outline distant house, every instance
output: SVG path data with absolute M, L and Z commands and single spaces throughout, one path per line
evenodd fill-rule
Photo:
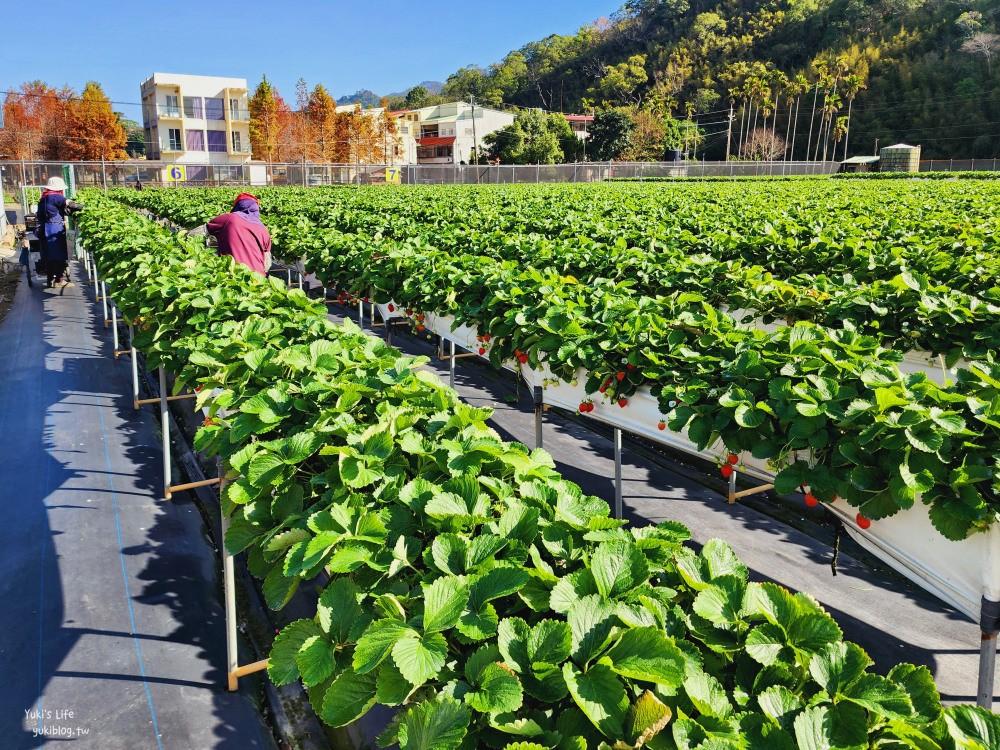
M 588 115 L 580 115 L 566 114 L 564 116 L 573 131 L 582 141 L 589 137 L 589 129 L 594 121 L 594 116 Z
M 841 162 L 839 171 L 842 173 L 862 173 L 878 171 L 880 157 L 876 156 L 855 156 Z
M 486 134 L 495 132 L 513 124 L 515 115 L 483 106 L 473 106 L 466 102 L 454 102 L 417 109 L 419 130 L 417 156 L 417 164 L 452 164 L 471 161 L 473 150 L 483 151 L 483 139 Z
M 388 116 L 397 120 L 398 142 L 386 156 L 387 162 L 398 164 L 455 164 L 470 161 L 477 145 L 482 153 L 484 136 L 514 123 L 513 114 L 478 105 L 474 107 L 467 102 L 453 102 L 418 109 L 389 111 Z M 374 117 L 382 116 L 384 108 L 368 108 L 362 110 L 363 114 Z M 354 111 L 355 105 L 337 106 L 338 113 Z
M 174 74 L 155 73 L 141 85 L 144 136 L 146 143 L 146 158 L 184 166 L 187 181 L 222 180 L 238 177 L 243 165 L 250 161 L 248 89 L 246 79 Z

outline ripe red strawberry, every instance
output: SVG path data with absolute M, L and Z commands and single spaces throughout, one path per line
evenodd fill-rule
M 586 402 L 581 402 L 581 403 L 579 407 L 579 411 L 582 413 L 587 413 L 588 409 L 588 403 Z
M 518 359 L 521 364 L 525 364 L 528 363 L 528 356 L 524 354 L 518 355 Z
M 868 529 L 871 525 L 871 520 L 864 516 L 859 512 L 856 517 L 856 521 L 858 526 L 862 529 Z
M 389 304 L 388 306 L 388 310 L 390 313 L 395 311 L 395 308 L 393 304 Z
M 216 420 L 211 418 L 206 418 L 204 421 L 204 426 L 211 426 L 217 424 Z
M 483 355 L 486 353 L 486 349 L 483 347 L 479 347 L 478 350 L 479 355 Z
M 721 466 L 720 470 L 723 477 L 728 479 L 732 475 L 734 471 L 733 466 L 727 463 Z
M 488 334 L 484 334 L 483 336 L 483 340 L 488 343 L 490 342 L 491 338 L 492 337 Z
M 657 426 L 658 430 L 663 431 L 666 429 L 666 424 L 662 419 L 658 424 Z
M 625 408 L 628 404 L 628 399 L 624 397 L 618 399 L 618 404 L 621 408 Z
M 599 393 L 603 394 L 604 393 L 607 391 L 607 387 L 606 385 L 602 385 L 599 389 Z
M 805 495 L 805 503 L 808 507 L 812 508 L 817 506 L 819 502 L 817 498 L 810 492 Z
M 199 392 L 201 391 L 203 386 L 201 385 L 197 385 L 194 390 L 197 392 Z
M 739 462 L 739 456 L 731 453 L 728 457 L 729 464 L 736 466 Z
M 406 308 L 405 313 L 407 316 L 411 316 L 413 314 L 413 310 L 411 309 L 407 309 Z
M 423 314 L 418 314 L 416 317 L 417 321 L 422 323 L 424 321 L 425 317 Z
M 425 329 L 426 328 L 422 325 L 418 325 L 416 328 L 418 332 L 423 332 Z
M 362 300 L 365 304 L 369 303 L 369 299 L 366 297 L 365 296 Z
M 625 377 L 625 372 L 618 372 L 616 376 L 616 377 L 618 381 L 622 381 Z
M 627 364 L 627 370 L 632 371 L 636 370 L 636 366 L 631 364 Z
M 481 342 L 483 341 L 483 337 L 481 336 L 477 336 L 476 340 L 478 341 L 476 342 Z

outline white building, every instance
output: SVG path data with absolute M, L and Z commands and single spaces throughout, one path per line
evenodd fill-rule
M 480 154 L 485 150 L 483 139 L 486 134 L 494 132 L 513 124 L 515 118 L 513 114 L 485 107 L 473 106 L 466 102 L 454 102 L 417 109 L 419 132 L 417 139 L 417 164 L 445 164 L 469 162 L 476 145 Z
M 154 73 L 141 87 L 147 159 L 159 160 L 171 164 L 185 165 L 186 179 L 190 181 L 230 179 L 240 170 L 228 169 L 248 163 L 250 159 L 248 92 L 246 79 L 158 73 Z
M 452 102 L 418 109 L 390 111 L 387 116 L 396 120 L 398 133 L 397 142 L 387 150 L 386 162 L 394 164 L 447 164 L 469 162 L 477 143 L 481 154 L 485 149 L 483 136 L 513 124 L 515 118 L 513 114 L 464 102 Z M 384 111 L 383 107 L 362 109 L 365 116 L 381 117 Z M 337 113 L 348 113 L 354 111 L 355 105 L 337 106 Z
M 386 141 L 385 150 L 385 163 L 391 165 L 417 164 L 417 139 L 419 135 L 419 110 L 391 110 L 387 115 L 391 120 L 395 120 L 396 128 L 396 139 Z M 381 118 L 386 111 L 384 107 L 370 107 L 361 109 L 363 115 L 375 118 Z M 339 114 L 350 114 L 356 111 L 357 105 L 338 105 L 335 111 Z

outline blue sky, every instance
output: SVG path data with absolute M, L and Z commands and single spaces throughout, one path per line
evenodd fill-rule
M 290 103 L 294 101 L 294 81 L 303 76 L 310 86 L 321 82 L 337 97 L 365 88 L 382 94 L 403 90 L 424 80 L 443 80 L 459 67 L 470 64 L 487 65 L 502 58 L 510 50 L 553 33 L 571 34 L 583 25 L 617 10 L 620 0 L 465 0 L 318 0 L 302 3 L 268 1 L 129 3 L 100 0 L 48 0 L 41 11 L 35 2 L 10 2 L 4 10 L 5 39 L 0 74 L 0 91 L 16 87 L 28 80 L 40 79 L 55 87 L 67 84 L 80 91 L 87 80 L 99 81 L 120 112 L 139 120 L 139 84 L 154 72 L 246 77 L 251 90 L 265 73 Z

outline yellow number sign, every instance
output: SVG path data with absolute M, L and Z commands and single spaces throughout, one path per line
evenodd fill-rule
M 186 168 L 182 165 L 173 165 L 167 169 L 167 180 L 176 182 L 181 181 L 186 181 Z
M 387 167 L 385 171 L 385 180 L 386 184 L 401 184 L 401 169 L 394 167 Z

